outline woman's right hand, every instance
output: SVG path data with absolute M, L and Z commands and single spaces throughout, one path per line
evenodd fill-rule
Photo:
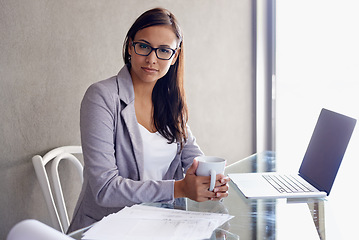
M 194 160 L 190 168 L 188 169 L 184 179 L 175 182 L 174 192 L 175 198 L 186 197 L 195 201 L 201 202 L 209 200 L 218 200 L 224 197 L 228 196 L 227 190 L 228 192 L 227 179 L 221 174 L 217 175 L 216 187 L 218 191 L 214 192 L 209 190 L 210 180 L 210 176 L 197 176 L 195 173 L 198 166 L 198 161 Z

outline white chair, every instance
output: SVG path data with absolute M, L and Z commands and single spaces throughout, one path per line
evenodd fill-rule
M 82 150 L 81 146 L 63 146 L 52 150 L 47 153 L 42 157 L 38 155 L 34 156 L 32 160 L 38 180 L 45 198 L 46 203 L 49 211 L 52 223 L 52 227 L 64 233 L 66 232 L 69 226 L 69 219 L 67 210 L 63 194 L 60 180 L 59 176 L 58 167 L 61 160 L 67 160 L 71 162 L 75 167 L 80 177 L 82 185 L 83 179 L 83 167 L 80 161 L 72 154 L 82 154 Z M 52 189 L 50 184 L 48 175 L 45 167 L 49 162 L 51 165 Z

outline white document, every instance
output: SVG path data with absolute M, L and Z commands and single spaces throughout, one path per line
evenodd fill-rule
M 83 240 L 110 240 L 114 239 L 129 240 L 135 239 L 172 240 L 194 240 L 210 238 L 214 230 L 233 217 L 227 214 L 212 213 L 204 212 L 197 212 L 169 209 L 140 205 L 133 205 L 135 206 L 125 208 L 117 213 L 109 215 L 97 223 L 83 235 Z
M 74 239 L 70 237 L 43 223 L 33 219 L 28 219 L 20 222 L 15 225 L 10 231 L 7 237 L 7 240 L 47 240 L 51 239 L 62 240 L 72 240 Z

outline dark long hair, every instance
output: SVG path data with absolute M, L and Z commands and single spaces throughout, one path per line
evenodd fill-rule
M 123 48 L 123 57 L 125 64 L 131 67 L 130 58 L 128 51 L 129 43 L 130 39 L 134 39 L 137 32 L 142 29 L 152 26 L 161 25 L 167 25 L 172 27 L 173 31 L 178 39 L 178 48 L 179 54 L 175 63 L 171 65 L 166 75 L 157 81 L 152 92 L 152 100 L 154 107 L 153 116 L 154 124 L 158 132 L 171 143 L 175 142 L 180 143 L 182 148 L 187 139 L 187 131 L 188 111 L 185 97 L 184 84 L 184 60 L 183 35 L 177 20 L 173 14 L 167 10 L 162 8 L 154 8 L 143 13 L 134 23 L 129 30 L 126 36 Z

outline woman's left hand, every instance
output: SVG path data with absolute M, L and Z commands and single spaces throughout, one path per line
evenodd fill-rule
M 218 174 L 216 177 L 216 183 L 215 187 L 213 191 L 215 193 L 215 197 L 210 200 L 217 201 L 218 201 L 228 196 L 228 182 L 230 181 L 229 177 L 227 177 L 222 174 Z

